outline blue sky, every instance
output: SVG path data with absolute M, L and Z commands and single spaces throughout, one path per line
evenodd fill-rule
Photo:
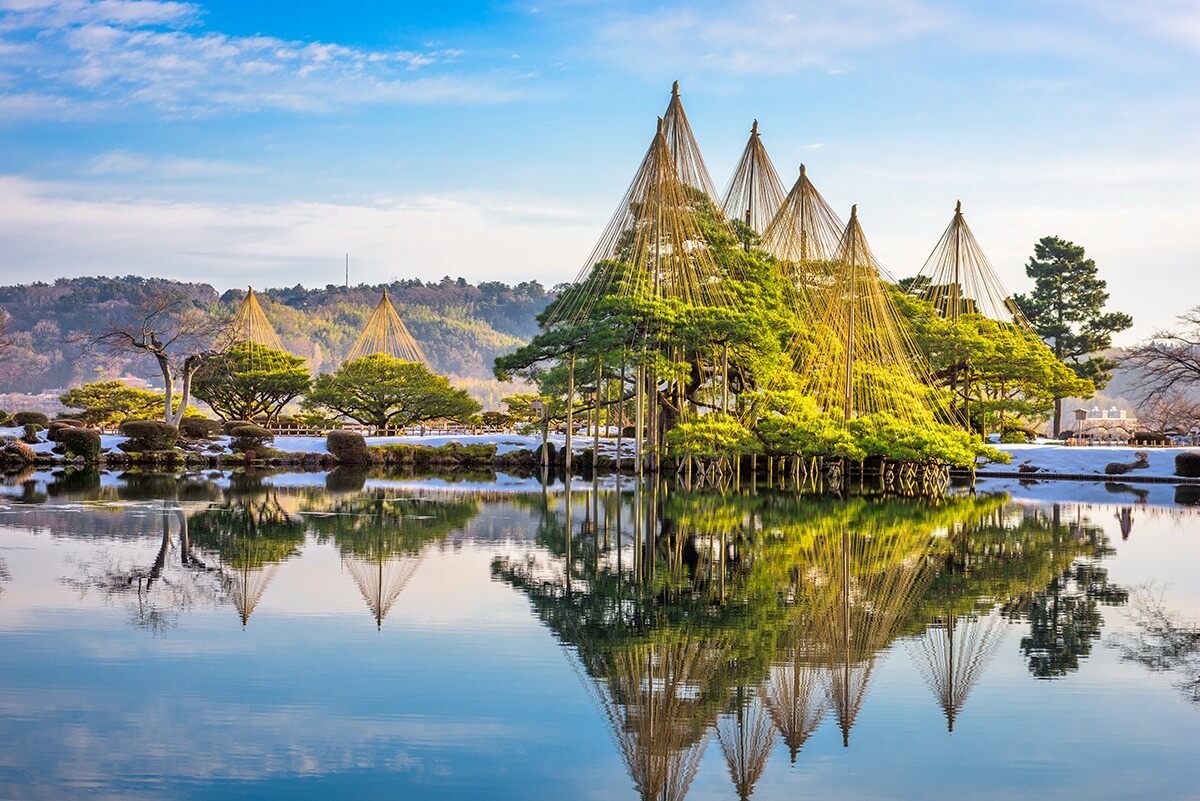
M 575 276 L 632 176 L 676 78 L 714 179 L 723 187 L 756 116 L 775 164 L 789 185 L 800 161 L 842 216 L 855 202 L 878 257 L 898 277 L 917 272 L 960 198 L 974 230 L 1010 289 L 1027 288 L 1022 266 L 1038 236 L 1054 233 L 1084 244 L 1110 282 L 1115 306 L 1134 314 L 1141 335 L 1200 301 L 1195 237 L 1200 216 L 1200 2 L 1180 0 L 970 3 L 938 0 L 854 0 L 842 2 L 647 3 L 643 2 L 417 3 L 172 2 L 0 0 L 0 282 L 71 275 L 141 273 L 208 281 L 219 287 L 340 283 L 343 253 L 350 252 L 352 281 L 404 277 L 563 281 Z

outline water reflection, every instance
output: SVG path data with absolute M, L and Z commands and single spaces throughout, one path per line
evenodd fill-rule
M 1107 564 L 1115 553 L 1100 523 L 1127 535 L 1135 515 L 1130 507 L 1106 507 L 1094 520 L 1076 506 L 1015 504 L 1002 494 L 926 500 L 855 497 L 839 500 L 769 492 L 716 495 L 680 492 L 663 485 L 607 486 L 597 481 L 511 494 L 497 485 L 485 492 L 453 491 L 446 484 L 348 471 L 302 476 L 263 473 L 101 476 L 66 472 L 22 476 L 8 497 L 23 504 L 3 511 L 4 519 L 67 538 L 108 538 L 66 583 L 84 593 L 127 605 L 135 626 L 172 637 L 187 613 L 218 606 L 223 625 L 247 625 L 269 591 L 286 596 L 279 574 L 317 551 L 314 605 L 336 584 L 374 644 L 386 644 L 417 574 L 468 540 L 490 560 L 490 575 L 507 594 L 518 593 L 556 640 L 606 723 L 633 790 L 643 799 L 684 799 L 700 773 L 720 772 L 730 794 L 746 800 L 770 785 L 770 764 L 777 750 L 811 766 L 822 739 L 841 755 L 869 749 L 864 710 L 896 690 L 880 678 L 906 657 L 939 741 L 943 722 L 958 743 L 985 702 L 979 689 L 1003 652 L 1021 681 L 1060 679 L 1084 668 L 1099 642 L 1108 608 L 1128 607 L 1138 633 L 1118 642 L 1123 659 L 1170 675 L 1187 697 L 1195 701 L 1200 679 L 1200 634 L 1165 605 L 1113 582 Z M 255 618 L 255 632 L 284 626 L 287 598 Z M 369 631 L 355 588 L 378 630 L 393 613 L 388 633 Z M 403 697 L 409 686 L 388 684 L 388 692 Z M 1138 508 L 1140 522 L 1158 514 Z M 8 579 L 0 560 L 0 593 Z

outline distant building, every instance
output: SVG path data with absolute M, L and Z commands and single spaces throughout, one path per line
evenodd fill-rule
M 1110 434 L 1131 434 L 1138 430 L 1138 418 L 1126 410 L 1113 405 L 1107 409 L 1102 409 L 1096 404 L 1091 409 L 1079 408 L 1075 410 L 1075 424 L 1074 431 L 1081 434 L 1105 435 Z

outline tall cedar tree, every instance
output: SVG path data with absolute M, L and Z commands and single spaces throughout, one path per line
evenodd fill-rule
M 1102 389 L 1109 381 L 1117 362 L 1096 353 L 1110 347 L 1112 334 L 1128 329 L 1134 321 L 1127 313 L 1103 311 L 1109 297 L 1105 281 L 1099 278 L 1095 260 L 1085 257 L 1085 247 L 1048 235 L 1035 244 L 1035 253 L 1026 266 L 1026 274 L 1035 281 L 1034 290 L 1027 295 L 1015 295 L 1014 299 L 1033 327 L 1060 360 L 1072 368 L 1079 377 L 1091 381 L 1097 389 Z M 1054 404 L 1053 433 L 1057 436 L 1062 432 L 1062 397 L 1056 397 Z

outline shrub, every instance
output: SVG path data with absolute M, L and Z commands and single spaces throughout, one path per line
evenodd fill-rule
M 740 423 L 723 414 L 708 414 L 691 421 L 677 425 L 667 434 L 667 443 L 672 452 L 680 456 L 694 456 L 700 458 L 714 458 L 726 456 L 738 456 L 756 450 L 757 443 L 749 430 Z
M 9 426 L 12 424 L 11 417 L 7 412 L 0 411 L 0 426 Z
M 1011 429 L 1002 432 L 999 439 L 1000 443 L 1007 444 L 1023 444 L 1029 441 L 1025 432 L 1018 429 Z
M 224 429 L 221 422 L 202 417 L 185 417 L 180 421 L 179 428 L 180 434 L 187 439 L 206 439 L 220 435 Z
M 363 436 L 358 432 L 335 430 L 327 433 L 326 444 L 327 449 L 341 464 L 352 465 L 363 465 L 371 463 L 371 456 Z
M 20 427 L 32 424 L 45 428 L 49 425 L 49 417 L 45 414 L 40 412 L 26 411 L 21 411 L 12 416 L 14 425 Z
M 1175 458 L 1175 470 L 1174 472 L 1176 476 L 1192 478 L 1200 478 L 1200 452 L 1192 451 L 1188 451 L 1177 454 Z
M 57 441 L 68 456 L 81 458 L 90 463 L 98 462 L 101 452 L 101 438 L 98 432 L 84 428 L 74 427 L 58 429 Z
M 222 429 L 226 435 L 232 435 L 232 429 L 242 426 L 249 425 L 255 425 L 253 421 L 243 420 L 229 420 L 222 423 Z
M 252 423 L 243 423 L 228 429 L 231 439 L 230 446 L 232 450 L 243 453 L 250 459 L 265 457 L 273 453 L 270 449 L 263 446 L 274 440 L 274 435 L 267 429 Z
M 29 464 L 35 461 L 37 455 L 28 445 L 14 438 L 6 438 L 0 446 L 0 463 L 9 464 Z
M 1137 445 L 1164 445 L 1169 441 L 1169 437 L 1165 434 L 1156 432 L 1140 431 L 1135 433 L 1131 439 L 1132 444 Z
M 145 420 L 127 420 L 120 425 L 119 432 L 130 439 L 117 446 L 122 450 L 135 453 L 168 450 L 173 448 L 179 437 L 179 430 L 163 421 Z
M 36 424 L 28 423 L 23 426 L 24 431 L 22 441 L 29 444 L 35 444 L 41 441 L 38 434 L 42 427 Z

